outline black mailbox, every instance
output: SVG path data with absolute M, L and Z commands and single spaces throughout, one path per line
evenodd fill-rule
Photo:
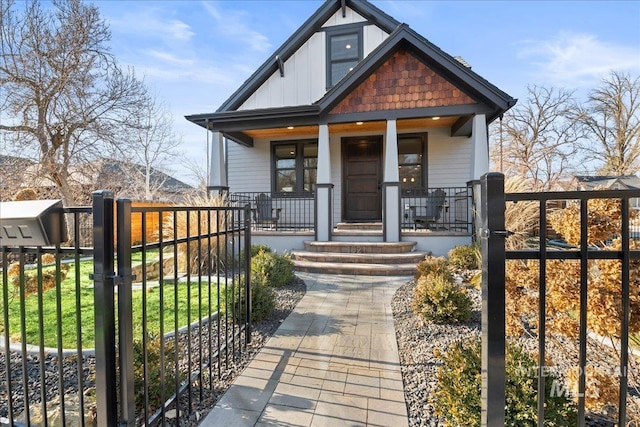
M 32 200 L 28 201 L 0 202 L 0 246 L 48 246 L 58 244 L 67 240 L 67 233 L 62 200 Z

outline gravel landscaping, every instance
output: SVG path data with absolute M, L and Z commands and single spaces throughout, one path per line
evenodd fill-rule
M 478 289 L 469 288 L 469 293 L 474 303 L 472 319 L 467 323 L 455 325 L 447 324 L 441 325 L 430 323 L 412 312 L 411 307 L 415 282 L 411 281 L 397 290 L 392 301 L 392 309 L 394 318 L 407 406 L 410 426 L 433 427 L 444 426 L 444 420 L 435 415 L 435 410 L 429 398 L 437 386 L 436 371 L 441 364 L 440 360 L 432 355 L 435 349 L 445 351 L 454 343 L 472 338 L 480 339 L 481 329 L 481 295 Z M 565 372 L 571 367 L 577 365 L 577 348 L 576 343 L 562 337 L 555 336 L 547 338 L 547 354 L 556 364 L 554 372 Z M 614 359 L 611 347 L 589 338 L 588 347 L 588 364 L 609 372 L 618 362 Z M 637 392 L 637 384 L 633 384 L 633 378 L 638 378 L 638 360 L 631 360 L 630 391 L 628 398 L 628 418 L 635 416 L 637 421 L 640 398 Z M 591 414 L 587 422 L 587 426 L 613 427 L 615 423 L 610 417 Z M 519 343 L 534 354 L 537 348 L 537 339 L 534 337 L 520 338 Z M 573 421 L 567 425 L 575 425 Z M 634 427 L 638 424 L 628 424 Z

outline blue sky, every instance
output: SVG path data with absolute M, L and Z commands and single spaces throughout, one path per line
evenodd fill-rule
M 612 70 L 627 72 L 634 76 L 640 75 L 640 1 L 477 1 L 373 0 L 372 3 L 399 21 L 405 23 L 449 54 L 463 57 L 475 71 L 514 97 L 524 100 L 527 85 L 541 85 L 572 90 L 582 97 Z M 100 1 L 95 1 L 111 28 L 113 51 L 122 65 L 133 66 L 139 76 L 143 76 L 158 98 L 167 103 L 174 117 L 174 129 L 182 138 L 182 152 L 193 162 L 205 165 L 206 139 L 205 131 L 182 118 L 190 114 L 212 112 L 234 91 L 322 4 L 322 0 L 254 1 L 227 0 L 213 1 Z M 177 164 L 172 172 L 176 177 L 191 181 L 184 167 Z

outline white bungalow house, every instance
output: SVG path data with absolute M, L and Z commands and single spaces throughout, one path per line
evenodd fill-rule
M 517 101 L 475 73 L 463 60 L 450 56 L 419 34 L 364 0 L 328 0 L 234 93 L 214 112 L 187 116 L 188 120 L 207 129 L 211 144 L 209 182 L 211 191 L 229 191 L 232 201 L 252 204 L 258 214 L 253 241 L 267 244 L 278 249 L 301 250 L 304 241 L 327 242 L 417 242 L 412 249 L 442 255 L 454 246 L 472 242 L 472 183 L 489 170 L 487 125 L 513 106 Z M 262 205 L 256 198 L 259 194 L 273 209 L 273 219 L 259 218 Z M 344 251 L 365 253 L 367 248 L 353 246 Z

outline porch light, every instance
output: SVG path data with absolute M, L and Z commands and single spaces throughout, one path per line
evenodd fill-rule
M 412 183 L 415 182 L 415 178 L 413 177 L 411 177 L 411 181 Z
M 290 130 L 294 129 L 294 126 L 288 126 L 287 129 Z
M 434 120 L 440 120 L 440 117 L 438 116 L 434 116 L 436 117 L 432 117 L 432 120 L 436 121 Z
M 351 49 L 352 45 L 351 47 L 351 44 L 347 44 L 345 47 L 347 48 L 345 49 Z
M 363 122 L 362 121 L 358 121 L 357 123 L 356 121 L 356 125 L 361 126 L 359 125 L 363 125 Z
M 406 183 L 407 181 L 406 177 L 403 177 L 403 182 Z

